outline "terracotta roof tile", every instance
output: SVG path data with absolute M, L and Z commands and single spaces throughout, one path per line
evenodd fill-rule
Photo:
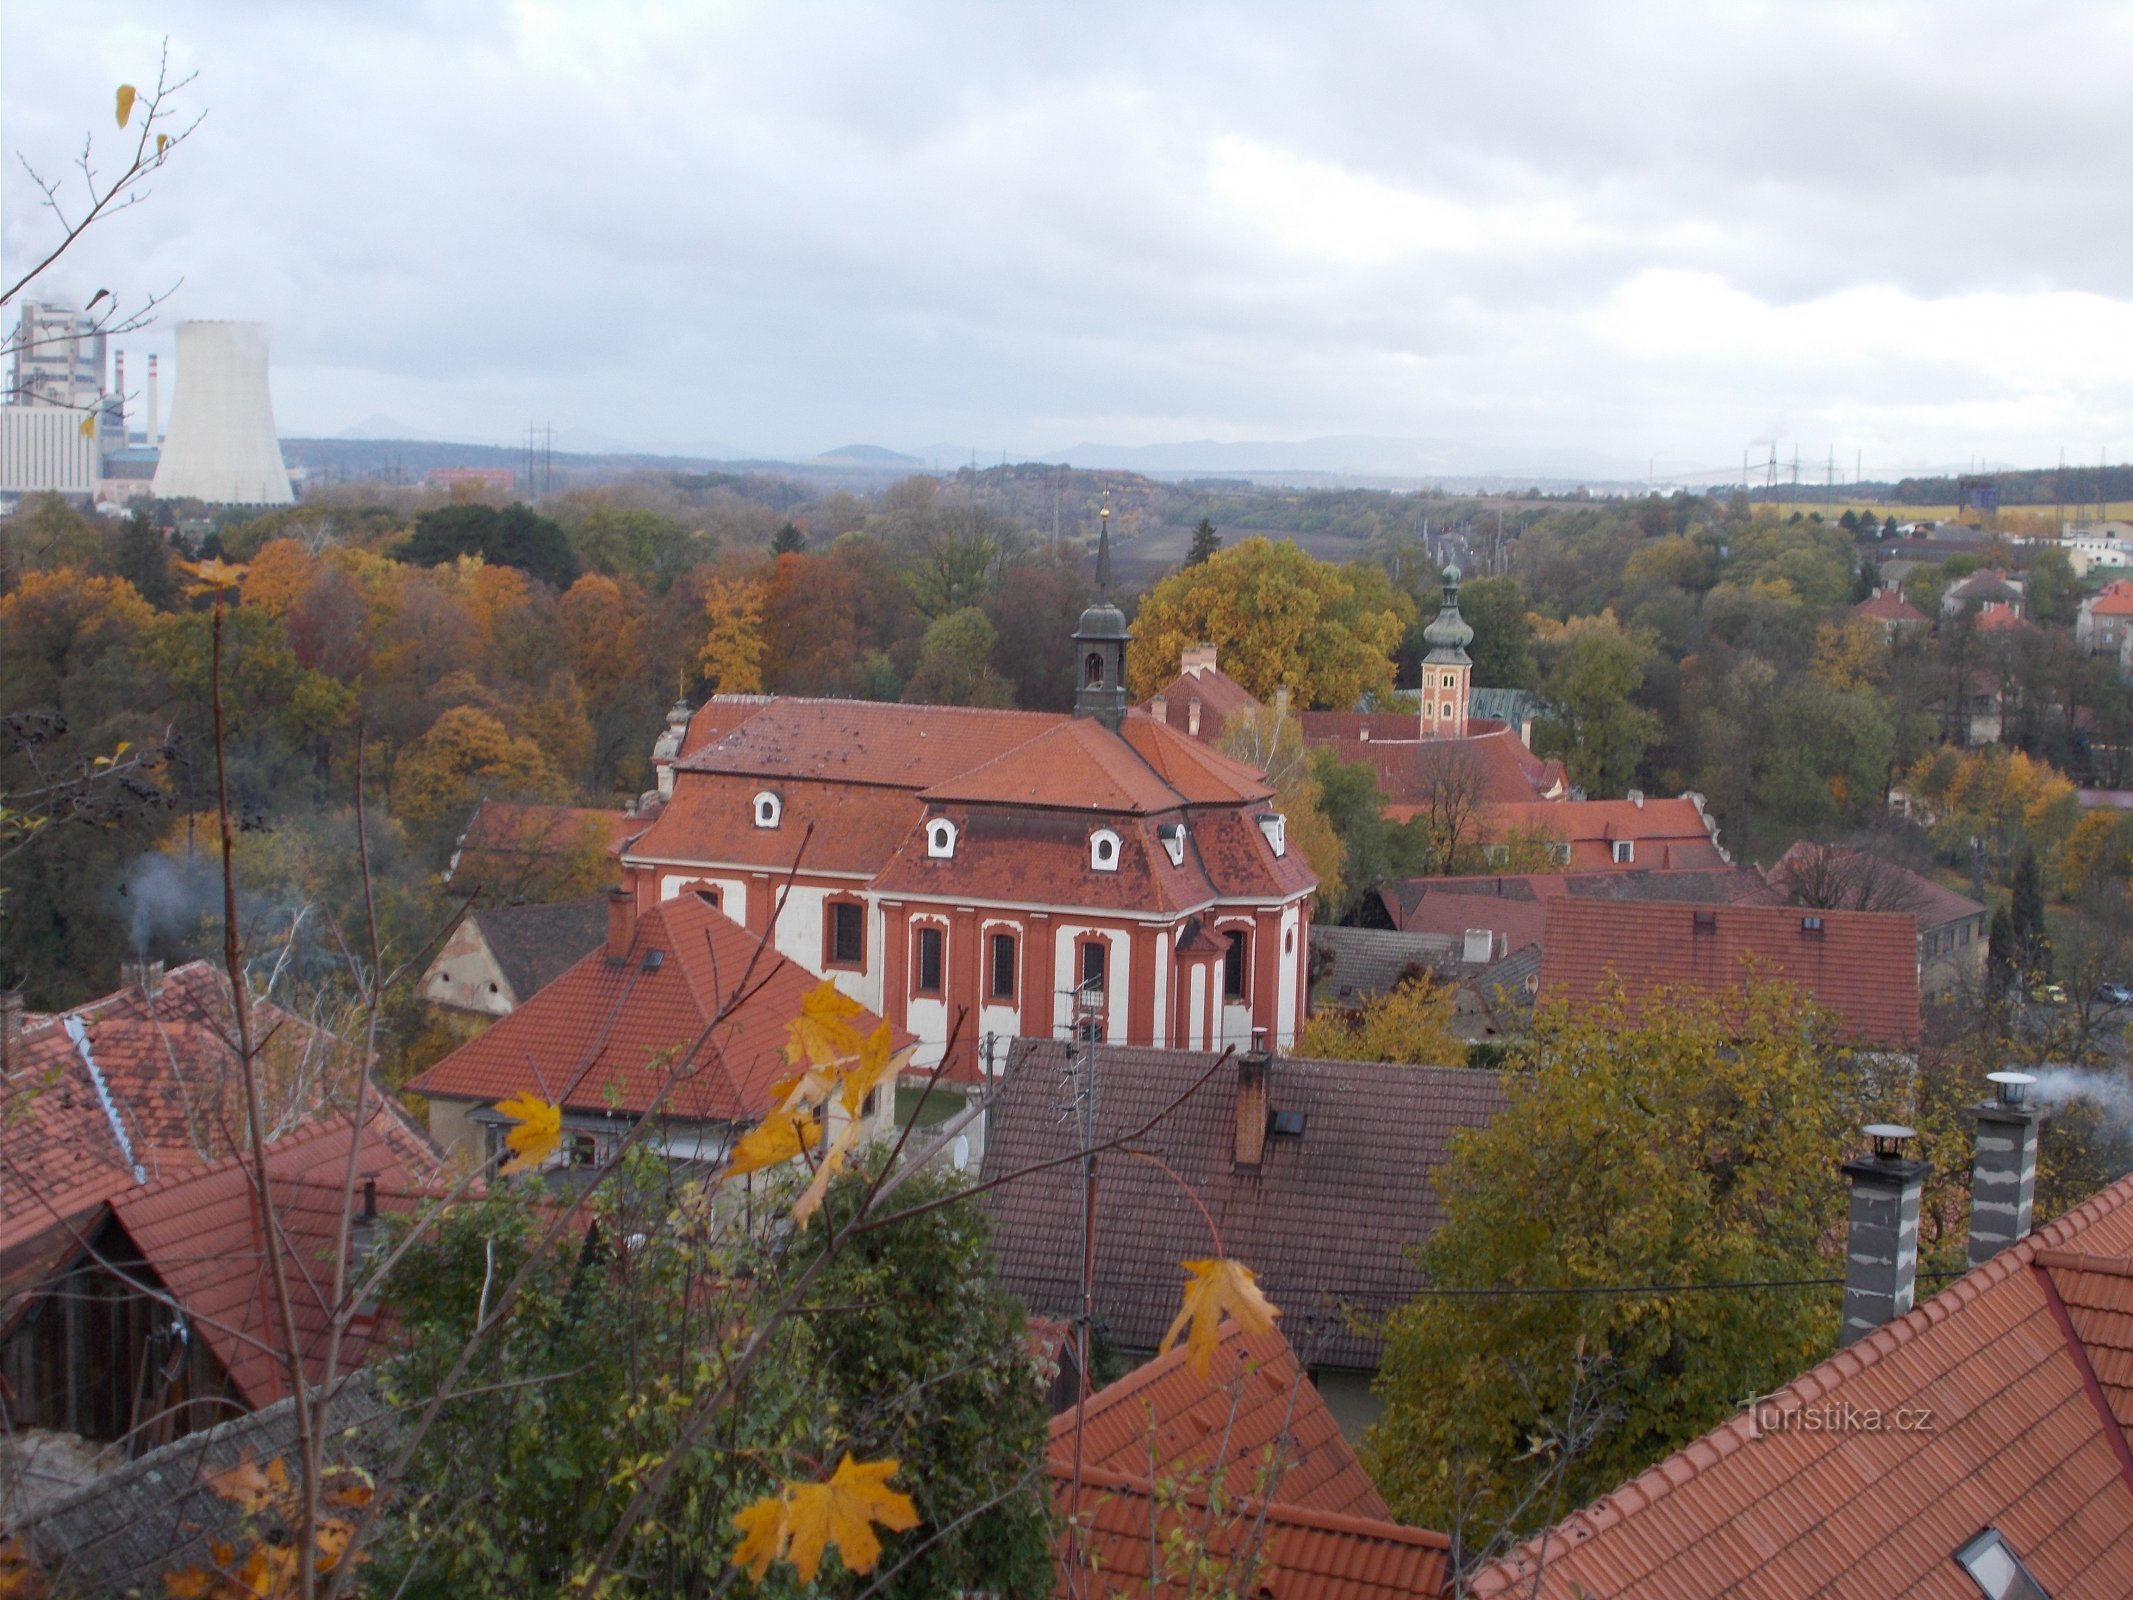
M 1882 897 L 1912 914 L 1923 931 L 1984 915 L 1987 907 L 1912 870 L 1890 863 L 1884 871 L 1891 880 L 1880 892 Z M 1824 847 L 1802 840 L 1791 847 L 1767 873 L 1771 887 L 1789 898 L 1795 873 L 1805 870 L 1816 854 L 1825 850 L 1839 862 L 1864 854 L 1839 847 Z
M 1260 1170 L 1240 1173 L 1235 1166 L 1235 1066 L 1205 1052 L 1106 1047 L 1099 1051 L 1098 1139 L 1136 1128 L 1214 1069 L 1140 1144 L 1158 1153 L 1211 1212 L 1230 1255 L 1254 1267 L 1299 1354 L 1311 1364 L 1366 1371 L 1378 1363 L 1379 1339 L 1352 1325 L 1348 1312 L 1375 1319 L 1409 1297 L 1421 1281 L 1406 1248 L 1428 1236 L 1442 1216 L 1432 1179 L 1458 1129 L 1486 1124 L 1506 1103 L 1500 1075 L 1489 1071 L 1276 1058 L 1269 1072 L 1269 1105 L 1305 1114 L 1302 1139 L 1268 1139 Z M 1100 1162 L 1097 1211 L 1097 1310 L 1115 1341 L 1129 1350 L 1153 1350 L 1176 1309 L 1183 1258 L 1200 1252 L 1206 1224 L 1172 1178 L 1142 1161 Z M 985 1194 L 1002 1281 L 1039 1314 L 1079 1310 L 1080 1176 L 1063 1164 Z M 1071 1151 L 1075 1132 L 1061 1119 L 1068 1047 L 1061 1041 L 1016 1041 L 990 1116 L 984 1163 L 989 1176 Z
M 1924 613 L 1897 594 L 1883 590 L 1852 607 L 1854 614 L 1886 622 L 1912 622 L 1923 623 L 1929 620 Z
M 650 824 L 650 818 L 613 810 L 566 806 L 484 801 L 475 808 L 446 878 L 463 887 L 472 883 L 504 887 L 498 893 L 524 878 L 528 871 L 578 848 L 611 855 Z
M 1255 1595 L 1280 1600 L 1413 1600 L 1440 1595 L 1445 1582 L 1448 1541 L 1443 1535 L 1383 1521 L 1287 1505 L 1243 1500 L 1210 1517 L 1202 1497 L 1186 1496 L 1178 1504 L 1157 1501 L 1144 1482 L 1125 1475 L 1084 1469 L 1080 1507 L 1075 1506 L 1070 1467 L 1065 1475 L 1051 1467 L 1054 1498 L 1061 1517 L 1081 1517 L 1082 1566 L 1099 1574 L 1094 1592 L 1156 1600 L 1188 1600 L 1207 1591 L 1196 1583 L 1149 1574 L 1150 1551 L 1164 1548 L 1172 1531 L 1201 1540 L 1218 1559 L 1257 1555 Z M 1060 1571 L 1056 1595 L 1091 1594 L 1089 1579 L 1064 1570 L 1074 1561 L 1075 1535 L 1062 1532 L 1055 1547 Z
M 1142 712 L 1132 712 L 1120 728 L 1123 738 L 1160 777 L 1191 803 L 1231 803 L 1264 800 L 1272 794 L 1262 776 L 1246 763 L 1238 761 Z
M 775 951 L 759 948 L 757 938 L 694 895 L 682 895 L 638 916 L 628 960 L 610 963 L 603 944 L 512 1012 L 409 1083 L 412 1092 L 446 1099 L 491 1102 L 527 1091 L 577 1112 L 635 1116 L 647 1113 L 670 1076 L 676 1077 L 665 1113 L 689 1122 L 750 1121 L 769 1110 L 771 1086 L 790 1072 L 783 1056 L 785 1026 L 817 979 Z M 747 974 L 748 994 L 695 1059 L 670 1055 L 693 1044 Z M 869 1029 L 880 1019 L 863 1012 L 856 1024 Z
M 1566 1003 L 1575 1013 L 1621 1000 L 1632 1020 L 1648 997 L 1675 990 L 1717 995 L 1736 992 L 1755 976 L 1793 983 L 1842 1023 L 1860 1043 L 1895 1049 L 1915 1048 L 1921 1035 L 1915 919 L 1908 914 L 1804 910 L 1795 907 L 1736 904 L 1701 909 L 1690 906 L 1588 900 L 1564 895 L 1547 903 L 1538 1001 Z
M 1226 717 L 1241 709 L 1256 709 L 1261 703 L 1239 683 L 1217 667 L 1196 672 L 1183 672 L 1157 692 L 1165 701 L 1165 723 L 1176 731 L 1190 735 L 1191 721 L 1190 702 L 1197 697 L 1202 705 L 1197 738 L 1212 741 L 1220 736 Z
M 1205 1488 L 1214 1466 L 1224 1464 L 1222 1484 L 1228 1495 L 1270 1497 L 1278 1502 L 1375 1519 L 1389 1518 L 1389 1511 L 1280 1331 L 1253 1336 L 1226 1322 L 1208 1376 L 1203 1378 L 1187 1367 L 1188 1350 L 1181 1344 L 1052 1418 L 1047 1455 L 1055 1470 L 1072 1471 L 1078 1425 L 1082 1465 L 1146 1481 L 1169 1479 Z
M 778 697 L 771 700 L 723 736 L 691 750 L 678 762 L 678 770 L 724 771 L 794 779 L 815 779 L 920 790 L 954 777 L 1068 719 L 1058 714 L 859 701 Z
M 1172 811 L 1183 800 L 1130 745 L 1090 718 L 1064 720 L 984 762 L 935 783 L 921 795 L 930 803 L 1033 806 L 1068 810 L 1142 814 Z
M 1769 900 L 1776 897 L 1763 880 L 1751 871 L 1724 865 L 1671 869 L 1631 866 L 1601 871 L 1391 879 L 1380 887 L 1380 903 L 1402 931 L 1458 937 L 1470 928 L 1486 928 L 1505 937 L 1511 950 L 1540 943 L 1544 933 L 1547 902 L 1562 895 L 1609 900 L 1644 900 L 1708 905 Z
M 1493 806 L 1542 800 L 1561 780 L 1561 765 L 1536 758 L 1508 728 L 1457 739 L 1406 740 L 1329 736 L 1321 740 L 1310 735 L 1307 724 L 1306 743 L 1332 749 L 1343 762 L 1366 764 L 1374 771 L 1387 815 L 1398 821 L 1428 801 L 1433 783 L 1447 764 L 1466 760 L 1477 764 L 1483 801 Z M 1306 712 L 1306 719 L 1323 715 Z
M 2082 609 L 2090 615 L 2133 616 L 2133 581 L 2117 579 L 2083 603 Z
M 925 809 L 912 791 L 830 781 L 768 780 L 752 775 L 684 771 L 677 773 L 674 793 L 657 822 L 626 849 L 627 861 L 733 864 L 783 872 L 791 867 L 805 837 L 804 866 L 815 871 L 872 875 L 917 826 Z M 770 787 L 781 801 L 779 827 L 762 829 L 754 824 L 754 796 Z
M 1798 1595 L 1972 1597 L 1978 1593 L 1951 1558 L 1980 1528 L 1996 1527 L 2055 1600 L 2101 1600 L 2133 1594 L 2133 1453 L 2101 1372 L 2123 1346 L 2133 1238 L 2133 1179 L 2123 1180 L 1779 1391 L 1758 1414 L 1733 1420 L 1548 1531 L 1543 1571 L 1535 1572 L 1539 1541 L 1477 1575 L 1474 1593 L 1563 1599 L 1663 1595 L 1672 1600 L 1789 1600 Z M 1890 1420 L 1899 1408 L 1931 1414 L 1931 1427 L 1771 1431 L 1769 1417 L 1840 1405 Z

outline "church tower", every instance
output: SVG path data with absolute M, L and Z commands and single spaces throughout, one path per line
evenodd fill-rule
M 1077 690 L 1074 714 L 1094 718 L 1116 733 L 1122 725 L 1127 707 L 1125 680 L 1126 649 L 1131 640 L 1123 613 L 1112 603 L 1109 594 L 1110 573 L 1108 545 L 1109 506 L 1101 509 L 1097 578 L 1099 590 L 1098 602 L 1085 610 L 1073 638 L 1077 648 Z
M 1461 574 L 1457 565 L 1449 565 L 1443 571 L 1443 601 L 1437 617 L 1424 629 L 1424 638 L 1430 648 L 1421 666 L 1420 729 L 1423 738 L 1464 738 L 1468 732 L 1472 663 L 1464 647 L 1474 638 L 1473 629 L 1464 621 L 1457 606 Z

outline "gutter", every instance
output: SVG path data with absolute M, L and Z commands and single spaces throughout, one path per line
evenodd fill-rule
M 85 1029 L 77 1013 L 64 1017 L 64 1028 L 86 1067 L 98 1100 L 104 1112 L 123 1157 L 137 1184 L 146 1184 L 145 1171 L 136 1159 L 130 1139 L 104 1077 L 94 1058 Z

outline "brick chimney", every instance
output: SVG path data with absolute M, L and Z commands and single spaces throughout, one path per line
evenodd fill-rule
M 140 957 L 121 961 L 120 973 L 122 987 L 138 987 L 151 1005 L 158 996 L 164 972 L 164 963 L 159 960 L 152 962 Z
M 1893 1124 L 1868 1124 L 1864 1130 L 1872 1142 L 1872 1154 L 1842 1164 L 1851 1189 L 1840 1346 L 1847 1346 L 1912 1308 L 1915 1297 L 1920 1204 L 1928 1163 L 1906 1158 L 1904 1149 L 1916 1130 Z
M 1967 1265 L 1973 1269 L 2030 1233 L 2042 1108 L 2029 1101 L 2028 1092 L 2035 1079 L 2027 1074 L 2009 1071 L 1987 1074 L 1996 1087 L 1996 1097 L 1971 1108 L 1976 1127 Z
M 1206 643 L 1199 643 L 1182 649 L 1180 675 L 1198 676 L 1205 672 L 1217 669 L 1217 646 Z
M 1167 697 L 1161 694 L 1157 694 L 1150 699 L 1149 706 L 1150 715 L 1156 720 L 1167 723 Z
M 1271 1057 L 1256 1047 L 1239 1058 L 1237 1076 L 1235 1165 L 1241 1170 L 1256 1171 L 1261 1163 L 1268 1121 L 1268 1082 Z
M 621 963 L 628 959 L 634 939 L 636 919 L 636 899 L 628 888 L 614 887 L 608 891 L 608 914 L 606 956 L 610 962 Z
M 19 990 L 0 991 L 0 1076 L 12 1073 L 22 1063 L 24 1000 Z
M 1188 714 L 1187 731 L 1190 736 L 1196 737 L 1200 734 L 1202 713 L 1202 702 L 1199 694 L 1194 694 L 1189 697 L 1187 710 Z

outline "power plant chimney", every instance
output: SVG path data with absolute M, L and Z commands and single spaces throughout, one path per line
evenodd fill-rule
M 1996 1098 L 1971 1108 L 1976 1125 L 1967 1265 L 1973 1269 L 2030 1233 L 2042 1108 L 2028 1101 L 2029 1089 L 2036 1079 L 2022 1072 L 2003 1071 L 1986 1074 L 1996 1088 Z
M 113 389 L 115 404 L 110 410 L 120 427 L 116 443 L 117 447 L 123 447 L 131 442 L 124 429 L 126 387 L 123 350 L 113 352 Z
M 1847 1346 L 1912 1308 L 1915 1297 L 1919 1220 L 1923 1183 L 1931 1168 L 1925 1162 L 1905 1158 L 1904 1147 L 1916 1134 L 1913 1128 L 1891 1124 L 1868 1124 L 1864 1130 L 1872 1142 L 1872 1154 L 1843 1163 L 1842 1170 L 1851 1186 L 1840 1346 Z
M 275 429 L 268 378 L 268 334 L 263 324 L 243 322 L 186 322 L 177 325 L 178 384 L 170 433 L 157 465 L 152 491 L 157 498 L 195 498 L 212 504 L 285 505 L 295 500 Z
M 148 357 L 146 392 L 146 443 L 153 448 L 160 444 L 158 396 L 158 357 L 152 353 Z

